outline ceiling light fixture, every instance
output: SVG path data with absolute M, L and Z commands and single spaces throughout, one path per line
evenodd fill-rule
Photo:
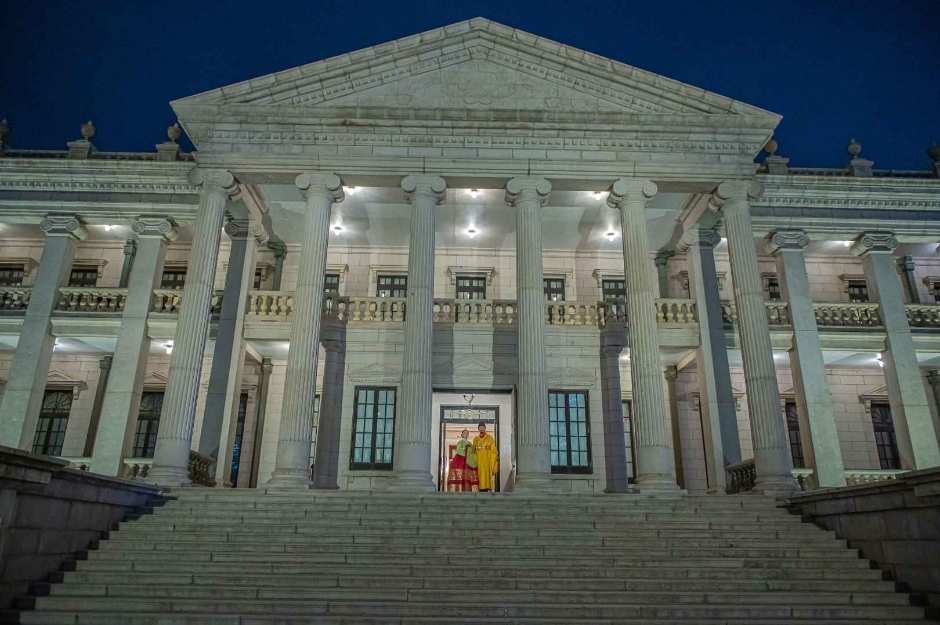
M 470 193 L 471 198 L 476 199 L 479 193 L 477 189 L 471 189 L 469 193 Z
M 172 354 L 174 343 L 173 341 L 169 341 L 164 345 L 167 356 L 168 355 Z
M 882 358 L 882 354 L 878 353 L 876 358 L 879 365 L 879 367 L 884 367 L 884 362 Z
M 601 191 L 598 191 L 594 192 L 594 199 L 599 201 L 601 200 L 603 196 L 603 192 Z
M 843 241 L 843 243 L 844 247 L 848 248 L 849 247 L 852 245 L 853 241 Z
M 468 236 L 472 239 L 476 236 L 477 232 L 474 226 L 470 226 L 467 230 L 466 232 Z
M 357 190 L 357 188 L 352 186 L 346 188 L 346 192 L 351 196 L 356 194 Z
M 113 227 L 112 225 L 106 225 L 105 224 L 104 229 L 106 232 L 110 231 Z
M 609 241 L 613 241 L 616 237 L 616 232 L 612 231 L 610 231 L 606 233 L 606 235 Z
M 333 229 L 336 234 L 338 234 L 342 233 L 343 229 L 343 227 L 339 224 L 335 224 L 337 225 L 334 225 Z
M 60 347 L 62 347 L 62 343 L 61 345 L 58 338 L 55 339 L 53 350 L 55 350 L 54 351 Z

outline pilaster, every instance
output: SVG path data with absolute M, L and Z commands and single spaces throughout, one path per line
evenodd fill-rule
M 101 415 L 103 404 L 113 360 L 113 356 L 109 355 L 104 355 L 99 360 L 99 374 L 88 428 L 83 449 L 83 457 L 91 457 L 93 452 Z
M 324 327 L 324 335 L 321 342 L 326 353 L 324 365 L 314 466 L 313 487 L 319 490 L 338 490 L 338 470 L 341 442 L 340 438 L 345 377 L 345 357 L 346 353 L 345 328 L 340 324 Z
M 627 493 L 629 478 L 627 464 L 620 370 L 620 357 L 626 346 L 626 332 L 622 323 L 614 323 L 602 332 L 600 356 L 603 409 L 604 444 L 606 479 L 605 493 Z
M 267 248 L 273 252 L 275 260 L 273 279 L 273 285 L 272 290 L 277 291 L 281 290 L 281 285 L 283 274 L 284 263 L 287 251 L 284 242 L 268 241 Z
M 676 255 L 676 250 L 668 249 L 670 250 L 661 250 L 655 255 L 654 262 L 657 271 L 658 285 L 658 296 L 662 298 L 669 298 L 668 281 L 668 261 Z
M 914 271 L 916 264 L 913 256 L 906 255 L 898 263 L 907 297 L 908 302 L 914 304 L 920 303 L 920 300 Z
M 133 239 L 127 239 L 123 247 L 123 252 L 124 254 L 121 275 L 119 281 L 119 288 L 127 288 L 127 286 L 131 269 L 136 252 L 136 241 Z
M 257 409 L 252 441 L 251 471 L 249 478 L 249 488 L 257 488 L 259 480 L 259 469 L 262 452 L 263 435 L 266 416 L 266 408 L 270 378 L 273 368 L 272 358 L 262 358 L 260 365 L 261 372 L 256 400 Z
M 666 402 L 668 408 L 672 437 L 672 444 L 674 459 L 674 467 L 677 485 L 681 488 L 685 488 L 684 479 L 684 468 L 682 454 L 678 409 L 678 401 L 676 384 L 678 373 L 677 365 L 670 364 L 665 366 L 663 372 L 665 382 Z

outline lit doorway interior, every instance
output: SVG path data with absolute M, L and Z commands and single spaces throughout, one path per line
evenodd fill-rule
M 479 423 L 486 423 L 487 430 L 494 438 L 499 451 L 499 406 L 480 406 L 471 404 L 473 395 L 468 393 L 465 398 L 471 398 L 467 405 L 442 405 L 440 411 L 438 481 L 438 490 L 446 491 L 447 474 L 450 462 L 454 456 L 457 444 L 463 430 L 468 430 L 470 435 L 468 440 L 472 441 L 477 436 Z M 496 492 L 500 491 L 500 474 L 498 471 L 495 481 Z M 498 470 L 502 472 L 502 462 Z

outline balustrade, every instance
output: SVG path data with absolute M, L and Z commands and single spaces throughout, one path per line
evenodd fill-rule
M 877 303 L 864 303 L 855 302 L 851 303 L 813 303 L 817 326 L 822 327 L 876 327 L 881 326 Z
M 189 476 L 191 481 L 194 486 L 214 487 L 216 484 L 213 474 L 212 468 L 217 460 L 213 457 L 201 454 L 191 450 L 189 461 Z
M 356 298 L 350 297 L 346 302 L 345 321 L 358 322 L 404 322 L 406 310 L 406 298 Z
M 769 325 L 791 325 L 791 320 L 788 305 L 786 302 L 774 301 L 769 301 L 765 303 Z
M 121 477 L 132 479 L 146 479 L 152 467 L 153 462 L 152 458 L 125 458 L 123 461 L 123 468 Z
M 181 308 L 184 291 L 177 289 L 155 289 L 153 296 L 153 300 L 151 312 L 154 313 L 179 314 Z M 219 290 L 213 292 L 211 300 L 210 314 L 219 314 L 221 310 L 223 291 Z
M 248 295 L 248 315 L 267 317 L 276 317 L 285 318 L 293 315 L 294 299 L 294 292 L 272 291 L 251 291 Z
M 676 324 L 684 325 L 698 322 L 695 300 L 689 299 L 657 299 L 655 302 L 657 319 L 659 323 Z
M 868 484 L 895 479 L 898 475 L 907 472 L 903 470 L 866 470 L 846 469 L 845 473 L 847 485 Z
M 60 460 L 68 461 L 70 468 L 76 469 L 82 471 L 90 471 L 91 463 L 91 458 L 83 457 L 59 457 Z
M 791 473 L 796 480 L 802 491 L 814 490 L 816 487 L 814 472 L 814 470 L 810 468 L 792 468 Z
M 905 306 L 908 320 L 911 327 L 918 328 L 935 328 L 940 327 L 940 305 L 920 304 L 910 304 Z
M 86 288 L 64 287 L 59 289 L 59 298 L 55 311 L 63 312 L 123 313 L 127 292 L 127 288 Z
M 32 289 L 29 287 L 18 287 L 4 286 L 0 288 L 0 311 L 25 311 L 28 305 Z
M 548 302 L 545 306 L 545 322 L 550 325 L 599 326 L 601 317 L 598 310 L 605 305 L 601 303 L 557 302 Z
M 737 463 L 730 464 L 725 466 L 726 478 L 726 490 L 727 494 L 734 494 L 752 491 L 756 481 L 756 470 L 753 457 Z

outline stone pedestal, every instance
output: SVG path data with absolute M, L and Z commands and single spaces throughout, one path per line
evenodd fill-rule
M 879 313 L 886 336 L 886 348 L 882 355 L 887 390 L 903 469 L 923 469 L 940 466 L 940 451 L 910 330 L 901 286 L 891 253 L 898 247 L 898 240 L 890 233 L 873 233 L 862 234 L 852 246 L 852 252 L 861 257 L 867 285 L 871 299 L 879 304 Z
M 46 238 L 36 278 L 20 331 L 16 351 L 0 407 L 0 445 L 29 450 L 32 446 L 43 399 L 55 341 L 51 331 L 51 316 L 58 302 L 59 288 L 67 284 L 75 252 L 76 242 L 87 237 L 87 231 L 78 217 L 65 215 L 47 216 L 40 224 Z
M 775 255 L 782 296 L 787 303 L 794 334 L 790 357 L 801 437 L 806 467 L 814 470 L 813 479 L 821 489 L 846 486 L 842 456 L 815 316 L 803 251 L 810 239 L 804 231 L 777 231 L 768 239 L 767 252 Z
M 626 345 L 626 333 L 623 324 L 613 323 L 602 333 L 600 356 L 603 411 L 604 449 L 606 476 L 605 493 L 627 493 L 629 478 L 627 464 L 620 370 L 620 357 Z
M 223 219 L 229 198 L 237 193 L 237 185 L 233 175 L 226 171 L 196 169 L 189 174 L 193 182 L 202 186 L 200 201 L 177 325 L 172 356 L 152 467 L 148 480 L 164 486 L 188 486 L 191 482 L 188 469 L 197 400 L 205 350 Z
M 615 182 L 608 197 L 608 204 L 620 211 L 624 257 L 628 337 L 631 353 L 631 375 L 633 387 L 633 438 L 636 452 L 637 472 L 636 484 L 639 491 L 678 490 L 673 471 L 674 458 L 665 412 L 663 378 L 655 310 L 656 287 L 652 278 L 654 274 L 650 259 L 646 220 L 646 207 L 658 189 L 654 183 L 648 180 L 622 178 Z
M 305 489 L 309 487 L 309 472 L 316 389 L 316 379 L 326 263 L 332 204 L 344 200 L 341 178 L 333 174 L 309 174 L 299 175 L 295 181 L 306 199 L 306 212 L 290 341 L 284 395 L 274 472 L 266 485 L 273 487 Z
M 254 282 L 257 245 L 266 239 L 265 230 L 260 223 L 233 220 L 226 224 L 224 230 L 231 238 L 231 247 L 206 399 L 204 415 L 197 452 L 217 459 L 214 469 L 216 483 L 220 488 L 233 486 L 230 481 L 234 437 L 240 400 L 246 346 L 243 331 L 249 290 Z
M 97 473 L 119 477 L 123 469 L 122 460 L 132 447 L 151 342 L 148 326 L 148 322 L 154 289 L 160 286 L 167 244 L 177 238 L 178 234 L 174 224 L 168 220 L 146 218 L 134 223 L 133 228 L 139 239 L 136 255 L 128 280 L 128 291 L 112 363 L 109 384 L 104 396 L 97 434 L 92 454 L 92 468 Z
M 446 183 L 442 177 L 428 175 L 413 175 L 403 179 L 401 185 L 411 206 L 411 211 L 402 385 L 401 411 L 396 419 L 394 471 L 390 487 L 396 489 L 430 491 L 436 490 L 431 474 L 431 422 L 432 400 L 431 369 L 433 346 L 433 308 L 435 221 L 436 206 L 444 202 Z
M 729 249 L 740 340 L 752 432 L 756 475 L 755 490 L 767 493 L 796 491 L 800 488 L 791 474 L 792 466 L 788 439 L 782 415 L 763 290 L 750 215 L 750 201 L 760 197 L 764 191 L 761 185 L 747 181 L 736 181 L 721 184 L 711 198 L 713 208 L 722 208 Z
M 522 492 L 551 489 L 551 466 L 545 333 L 545 306 L 543 280 L 541 221 L 541 209 L 547 201 L 551 190 L 551 184 L 543 178 L 513 178 L 507 184 L 505 202 L 516 209 L 516 262 L 518 317 L 518 348 L 517 445 L 518 451 L 515 490 Z
M 345 377 L 345 328 L 338 324 L 334 327 L 325 327 L 321 342 L 326 353 L 324 365 L 314 466 L 313 488 L 320 490 L 338 490 L 338 470 L 341 442 L 340 438 Z

